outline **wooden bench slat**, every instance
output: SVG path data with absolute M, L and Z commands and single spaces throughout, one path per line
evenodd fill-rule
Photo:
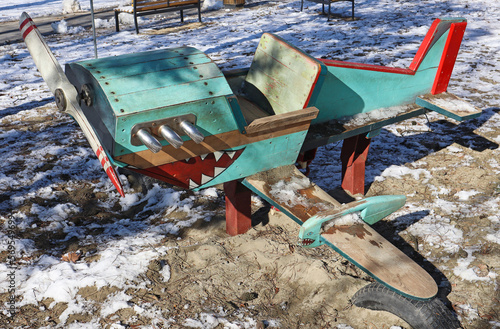
M 134 21 L 137 34 L 138 32 L 138 24 L 137 17 L 173 11 L 180 11 L 181 21 L 183 23 L 183 10 L 198 8 L 198 19 L 201 23 L 201 0 L 160 0 L 156 1 L 146 0 L 132 0 L 130 6 L 115 9 L 116 32 L 119 32 L 119 13 L 123 12 L 126 13 L 132 13 L 134 16 Z

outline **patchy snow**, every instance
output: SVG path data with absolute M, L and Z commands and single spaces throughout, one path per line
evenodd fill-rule
M 472 190 L 470 191 L 461 191 L 455 194 L 456 197 L 461 201 L 468 201 L 470 198 L 471 197 L 479 193 L 481 193 L 477 191 Z
M 449 255 L 464 249 L 469 255 L 449 262 L 450 272 L 462 280 L 494 284 L 497 268 L 478 274 L 472 253 L 480 247 L 454 220 L 488 212 L 481 242 L 500 244 L 499 212 L 500 197 L 497 191 L 483 195 L 474 185 L 457 192 L 434 180 L 445 170 L 427 168 L 421 158 L 444 149 L 439 155 L 448 154 L 461 159 L 459 168 L 470 166 L 474 159 L 465 152 L 480 140 L 469 136 L 468 128 L 492 142 L 500 142 L 498 110 L 500 87 L 498 54 L 500 50 L 500 2 L 483 0 L 420 1 L 360 0 L 356 5 L 356 21 L 336 19 L 329 23 L 320 15 L 321 5 L 308 3 L 304 11 L 300 11 L 300 1 L 260 2 L 247 1 L 253 5 L 236 11 L 221 9 L 221 1 L 206 0 L 203 7 L 206 14 L 202 26 L 161 34 L 149 33 L 166 23 L 159 17 L 140 18 L 142 34 L 138 35 L 130 28 L 124 27 L 120 33 L 114 33 L 114 20 L 97 20 L 99 57 L 103 57 L 184 45 L 193 46 L 205 52 L 222 68 L 243 68 L 249 65 L 261 34 L 271 31 L 315 57 L 407 68 L 434 17 L 462 16 L 468 19 L 468 25 L 449 89 L 483 109 L 482 119 L 452 135 L 445 124 L 427 122 L 427 118 L 421 117 L 387 127 L 372 142 L 366 176 L 368 183 L 384 182 L 389 177 L 405 185 L 406 180 L 413 179 L 432 191 L 433 199 L 415 203 L 411 201 L 393 216 L 395 227 L 418 238 L 429 250 L 428 260 L 439 262 L 431 251 L 440 247 Z M 162 239 L 200 221 L 210 221 L 213 211 L 210 207 L 222 195 L 214 188 L 192 194 L 153 184 L 146 194 L 135 192 L 131 186 L 125 184 L 126 198 L 119 198 L 77 126 L 54 106 L 52 96 L 33 64 L 23 43 L 0 46 L 0 151 L 2 162 L 0 174 L 0 219 L 2 223 L 1 240 L 7 240 L 8 219 L 12 219 L 20 231 L 40 228 L 48 236 L 59 230 L 64 233 L 63 242 L 73 239 L 98 246 L 75 263 L 61 261 L 62 250 L 43 251 L 34 240 L 18 237 L 14 246 L 19 263 L 17 271 L 19 307 L 52 298 L 54 303 L 63 302 L 69 306 L 59 317 L 65 328 L 99 328 L 98 318 L 128 307 L 162 325 L 173 322 L 151 304 L 129 305 L 130 297 L 122 291 L 131 287 L 145 287 L 144 274 L 150 261 L 160 258 L 169 250 L 160 246 Z M 91 31 L 69 25 L 67 21 L 53 22 L 57 33 L 46 38 L 61 64 L 93 58 Z M 22 11 L 27 11 L 33 18 L 75 10 L 90 11 L 89 1 L 56 1 L 17 0 L 0 4 L 0 21 L 17 21 Z M 312 167 L 311 179 L 327 191 L 338 185 L 341 171 L 339 144 L 321 148 Z M 90 323 L 64 324 L 70 315 L 89 311 L 91 303 L 78 296 L 79 289 L 89 286 L 116 287 L 122 290 L 109 296 L 105 307 Z M 68 220 L 90 205 L 79 205 L 72 201 L 53 203 L 85 188 L 93 193 L 107 195 L 98 205 L 112 216 L 101 222 L 101 213 L 94 214 L 95 220 L 84 228 Z M 213 328 L 219 325 L 229 328 L 255 328 L 256 319 L 246 318 L 231 323 L 222 311 L 218 313 L 200 313 L 198 317 L 186 320 L 183 325 L 198 328 Z M 293 191 L 309 184 L 309 179 L 273 185 L 272 193 L 286 202 L 303 203 Z M 492 157 L 482 165 L 498 175 L 500 171 L 500 150 L 486 147 Z M 94 0 L 95 10 L 130 5 L 128 0 Z M 479 317 L 477 309 L 468 304 L 457 304 L 468 313 L 471 321 Z M 160 272 L 163 281 L 170 282 L 170 265 L 162 264 Z M 119 217 L 137 205 L 144 205 L 141 212 Z M 132 15 L 121 14 L 119 20 L 125 24 L 132 24 Z M 8 291 L 8 282 L 0 279 L 0 294 Z M 444 120 L 441 115 L 428 113 L 429 121 Z M 387 113 L 372 113 L 369 119 L 383 118 Z M 269 327 L 280 327 L 279 321 L 268 320 Z M 1 263 L 0 273 L 9 272 L 8 265 Z M 263 204 L 259 198 L 252 197 L 253 204 Z M 204 206 L 195 203 L 201 199 L 208 200 Z M 339 323 L 336 328 L 353 328 Z M 389 115 L 395 115 L 402 109 L 394 109 Z M 126 328 L 118 322 L 111 327 Z M 416 190 L 407 192 L 418 197 Z M 440 168 L 450 169 L 443 163 Z
M 75 34 L 84 31 L 84 28 L 80 26 L 76 27 L 68 27 L 67 23 L 64 19 L 59 22 L 55 22 L 51 24 L 51 26 L 55 33 L 62 34 Z
M 464 280 L 473 281 L 489 281 L 496 278 L 497 274 L 493 272 L 489 271 L 483 275 L 479 276 L 477 270 L 470 264 L 477 258 L 473 254 L 474 251 L 478 251 L 473 248 L 466 249 L 468 256 L 465 258 L 459 258 L 457 267 L 453 269 L 453 273 Z
M 272 185 L 269 192 L 271 196 L 281 203 L 289 206 L 302 205 L 307 205 L 307 199 L 296 191 L 300 190 L 305 189 L 309 187 L 311 183 L 309 179 L 305 177 L 297 177 L 293 176 L 289 181 L 282 180 Z

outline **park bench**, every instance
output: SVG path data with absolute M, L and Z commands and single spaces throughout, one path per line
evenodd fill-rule
M 352 18 L 354 21 L 354 1 L 356 0 L 309 0 L 317 3 L 321 3 L 322 5 L 322 11 L 324 15 L 325 13 L 325 5 L 328 5 L 328 21 L 330 21 L 331 11 L 331 4 L 335 2 L 346 1 L 348 1 L 352 3 Z M 301 0 L 301 11 L 303 10 L 303 6 L 304 0 Z
M 151 15 L 174 11 L 180 11 L 181 22 L 184 22 L 183 11 L 187 9 L 198 9 L 198 18 L 201 23 L 201 9 L 200 0 L 155 0 L 157 1 L 149 0 L 132 0 L 132 5 L 126 7 L 116 8 L 115 11 L 116 31 L 119 32 L 119 13 L 123 12 L 126 13 L 133 14 L 136 31 L 136 33 L 139 33 L 137 17 L 142 16 Z

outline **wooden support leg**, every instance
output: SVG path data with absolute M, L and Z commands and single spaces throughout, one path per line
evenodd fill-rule
M 233 236 L 247 232 L 251 227 L 251 191 L 238 181 L 232 181 L 224 183 L 226 207 L 226 231 L 229 235 Z
M 344 140 L 341 152 L 342 170 L 342 188 L 352 194 L 364 194 L 365 176 L 365 164 L 366 162 L 371 139 L 366 138 L 366 135 L 362 134 L 363 135 L 354 136 Z

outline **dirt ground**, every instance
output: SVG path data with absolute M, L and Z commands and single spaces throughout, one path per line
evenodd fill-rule
M 150 325 L 154 328 L 185 328 L 193 318 L 203 321 L 203 316 L 222 317 L 229 321 L 238 321 L 247 317 L 258 320 L 257 328 L 274 327 L 278 322 L 280 328 L 388 328 L 395 326 L 410 328 L 405 322 L 389 313 L 366 310 L 352 305 L 350 299 L 355 292 L 373 280 L 327 246 L 307 250 L 296 245 L 299 226 L 280 213 L 270 210 L 269 206 L 255 199 L 253 205 L 255 226 L 246 234 L 232 237 L 225 234 L 224 201 L 222 194 L 215 201 L 199 197 L 196 202 L 212 212 L 210 221 L 201 220 L 175 235 L 166 235 L 160 245 L 172 247 L 166 256 L 152 261 L 137 280 L 147 282 L 147 289 L 127 289 L 124 293 L 131 297 L 129 308 L 123 308 L 98 322 L 105 328 L 111 328 L 119 322 L 125 329 Z M 495 210 L 480 205 L 500 194 L 498 178 L 491 167 L 491 159 L 497 156 L 494 149 L 486 148 L 479 152 L 463 147 L 459 155 L 452 155 L 444 149 L 438 150 L 407 166 L 429 169 L 433 174 L 427 183 L 410 175 L 400 179 L 389 177 L 382 181 L 375 181 L 368 188 L 367 195 L 377 195 L 389 190 L 394 194 L 408 195 L 408 204 L 420 204 L 437 214 L 443 211 L 435 204 L 430 185 L 447 187 L 450 201 L 454 200 L 456 191 L 472 188 L 484 192 L 479 199 L 468 201 L 451 222 L 468 236 L 467 244 L 481 246 L 474 251 L 475 259 L 471 265 L 480 277 L 499 270 L 499 245 L 484 241 L 484 228 L 489 226 L 488 216 L 496 215 Z M 433 275 L 440 286 L 440 296 L 462 319 L 463 328 L 493 328 L 500 319 L 498 281 L 466 281 L 454 275 L 452 269 L 459 258 L 468 257 L 464 248 L 455 253 L 450 253 L 405 230 L 414 220 L 410 219 L 406 226 L 390 217 L 374 227 Z M 71 189 L 61 183 L 59 196 L 51 200 L 36 198 L 23 205 L 21 211 L 28 213 L 35 202 L 74 203 L 84 210 L 68 219 L 91 235 L 100 235 L 100 231 L 89 228 L 91 223 L 97 219 L 104 223 L 131 217 L 140 222 L 141 216 L 133 216 L 144 210 L 145 204 L 139 204 L 124 212 L 118 212 L 119 205 L 111 212 L 100 205 L 106 194 L 94 192 L 91 184 L 78 189 Z M 99 257 L 99 244 L 87 245 L 74 238 L 66 239 L 63 231 L 52 230 L 49 240 L 43 232 L 44 222 L 40 221 L 37 227 L 16 232 L 20 238 L 34 239 L 37 251 L 29 256 L 35 258 L 45 253 L 59 255 L 79 251 L 86 256 L 77 261 L 91 263 Z M 0 317 L 0 326 L 6 328 L 64 327 L 58 318 L 67 307 L 64 303 L 53 304 L 49 298 L 38 305 L 24 305 L 14 318 Z M 109 295 L 118 292 L 118 288 L 112 286 L 99 289 L 89 285 L 78 292 L 80 297 L 94 306 L 89 312 L 70 315 L 65 324 L 89 321 L 100 311 Z M 33 129 L 43 129 L 47 124 L 41 107 L 39 117 L 25 124 Z M 133 176 L 128 177 L 136 192 L 146 193 L 150 181 L 140 182 Z M 157 312 L 155 316 L 145 316 L 133 310 L 135 305 Z M 164 265 L 170 266 L 171 277 L 166 283 L 161 278 L 160 271 Z M 181 209 L 169 214 L 169 221 L 173 218 L 182 221 L 186 214 Z M 477 306 L 476 316 L 458 306 L 464 304 Z M 373 146 L 370 161 L 379 161 L 381 156 Z M 457 165 L 464 158 L 468 158 L 469 167 Z M 48 171 L 54 159 L 48 158 L 45 166 Z M 0 296 L 1 303 L 7 302 L 7 293 Z M 54 117 L 55 122 L 66 119 Z M 406 122 L 410 127 L 416 123 Z M 2 262 L 7 255 L 3 252 Z
M 98 288 L 92 285 L 81 289 L 77 294 L 82 301 L 91 305 L 86 312 L 71 314 L 64 325 L 59 318 L 68 306 L 49 299 L 22 307 L 12 319 L 0 313 L 0 328 L 63 328 L 72 323 L 88 323 L 104 308 L 109 295 L 123 293 L 130 297 L 129 306 L 99 319 L 98 324 L 104 328 L 177 328 L 196 327 L 193 321 L 208 323 L 211 318 L 222 318 L 235 324 L 251 317 L 258 323 L 247 328 L 378 328 L 410 328 L 404 321 L 389 313 L 366 310 L 352 305 L 351 298 L 355 292 L 374 280 L 327 246 L 310 249 L 301 248 L 297 244 L 299 226 L 257 199 L 253 200 L 253 227 L 248 233 L 233 237 L 225 233 L 223 192 L 215 200 L 198 196 L 195 204 L 212 213 L 209 221 L 201 219 L 176 234 L 166 234 L 162 242 L 151 248 L 171 247 L 165 256 L 152 260 L 135 283 L 146 283 L 146 288 L 129 288 L 123 291 L 113 286 Z M 487 109 L 482 117 L 460 127 L 440 117 L 431 117 L 433 133 L 422 137 L 405 136 L 404 132 L 426 125 L 426 119 L 409 120 L 398 126 L 402 148 L 422 147 L 423 151 L 414 159 L 401 158 L 384 150 L 384 140 L 393 136 L 388 132 L 383 132 L 372 145 L 367 166 L 367 195 L 396 194 L 407 195 L 409 207 L 418 207 L 422 211 L 391 215 L 373 227 L 433 275 L 440 288 L 439 296 L 460 318 L 465 329 L 498 328 L 500 323 L 500 277 L 486 280 L 487 276 L 500 271 L 500 246 L 484 237 L 499 227 L 488 218 L 497 216 L 500 191 L 498 144 L 494 140 L 499 134 L 500 121 L 495 101 L 500 96 L 491 94 L 492 101 L 481 100 Z M 150 215 L 146 203 L 137 204 L 122 212 L 118 202 L 110 209 L 104 205 L 108 196 L 102 192 L 95 192 L 96 179 L 74 186 L 67 182 L 63 173 L 55 189 L 58 193 L 52 198 L 32 197 L 15 210 L 28 216 L 34 204 L 53 205 L 68 203 L 76 205 L 83 210 L 66 219 L 87 234 L 96 237 L 102 234 L 102 229 L 92 227 L 92 222 L 111 223 L 129 218 L 138 225 L 154 225 L 168 221 L 182 222 L 188 214 L 181 209 L 147 222 L 143 219 Z M 34 240 L 35 251 L 21 261 L 28 262 L 44 254 L 60 256 L 77 251 L 83 256 L 76 261 L 90 263 L 99 259 L 101 250 L 97 237 L 91 245 L 75 238 L 67 238 L 64 229 L 53 229 L 47 238 L 46 222 L 36 219 L 31 227 L 15 230 L 16 238 Z M 63 136 L 76 127 L 50 103 L 31 110 L 37 114 L 20 122 L 0 121 L 4 130 L 39 132 L 60 128 Z M 448 223 L 463 232 L 464 238 L 458 250 L 453 252 L 411 230 L 411 225 L 428 215 L 447 217 Z M 370 168 L 389 167 L 394 162 L 413 170 L 421 169 L 431 173 L 429 177 L 410 175 L 374 180 Z M 454 270 L 459 260 L 474 257 L 468 267 L 482 280 L 470 281 L 457 275 Z M 339 156 L 326 148 L 313 165 L 311 179 L 320 178 L 328 168 L 323 157 Z M 131 175 L 128 180 L 134 192 L 145 194 L 153 182 L 141 182 Z M 52 171 L 58 159 L 48 154 L 41 171 Z M 481 192 L 466 200 L 459 200 L 456 193 L 472 189 Z M 322 187 L 330 193 L 339 188 L 340 178 L 338 172 L 331 174 L 336 184 Z M 453 204 L 456 210 L 450 214 L 435 198 L 439 190 L 439 198 Z M 161 271 L 167 264 L 171 268 L 169 281 L 163 280 Z M 79 138 L 69 145 L 87 147 L 84 138 Z M 9 294 L 0 294 L 0 304 L 7 303 Z M 1 252 L 0 262 L 5 263 L 9 253 Z M 338 168 L 338 158 L 328 160 L 334 168 Z M 240 328 L 220 323 L 214 328 Z M 0 202 L 8 201 L 9 195 L 0 195 Z M 182 192 L 183 199 L 192 196 L 192 192 Z M 450 133 L 456 142 L 447 145 Z M 488 129 L 479 129 L 489 120 Z M 25 144 L 26 151 L 35 145 Z M 160 182 L 165 189 L 172 187 Z M 15 174 L 6 170 L 5 175 Z

